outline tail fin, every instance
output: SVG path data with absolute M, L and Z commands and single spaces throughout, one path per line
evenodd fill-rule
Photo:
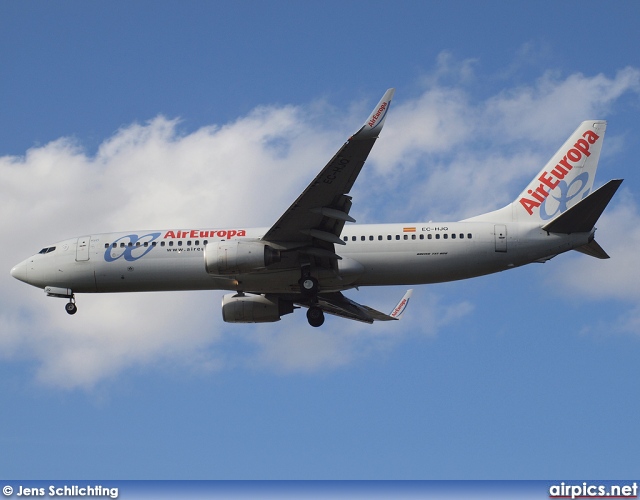
M 513 205 L 513 216 L 515 220 L 522 222 L 543 222 L 550 221 L 576 204 L 590 194 L 593 186 L 607 122 L 600 120 L 583 121 L 570 137 L 518 197 Z
M 588 196 L 592 190 L 606 128 L 606 120 L 589 120 L 582 123 L 516 199 L 513 203 L 501 209 L 465 220 L 472 221 L 515 222 L 533 222 L 542 225 L 549 222 Z

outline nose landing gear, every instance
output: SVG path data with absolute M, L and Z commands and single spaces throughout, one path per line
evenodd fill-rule
M 77 311 L 77 307 L 75 303 L 75 296 L 72 290 L 68 288 L 63 288 L 50 286 L 44 287 L 44 291 L 48 297 L 53 297 L 60 298 L 69 299 L 69 303 L 65 304 L 65 309 L 68 314 L 71 315 L 75 314 Z
M 77 307 L 75 303 L 75 297 L 71 295 L 69 303 L 65 304 L 65 308 L 66 312 L 70 315 L 74 315 L 77 311 Z

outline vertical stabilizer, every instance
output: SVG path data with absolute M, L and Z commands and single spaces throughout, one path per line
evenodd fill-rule
M 467 221 L 517 222 L 546 224 L 588 196 L 592 190 L 606 128 L 606 120 L 587 120 L 582 123 L 515 200 L 510 205 L 498 210 L 467 219 Z
M 513 204 L 513 214 L 515 219 L 521 222 L 548 222 L 576 204 L 590 194 L 592 190 L 607 122 L 600 120 L 589 120 L 583 122 L 518 197 Z

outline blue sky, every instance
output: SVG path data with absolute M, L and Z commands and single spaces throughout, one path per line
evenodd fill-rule
M 639 4 L 631 2 L 109 2 L 66 2 L 0 3 L 0 193 L 2 197 L 0 301 L 0 471 L 4 478 L 207 479 L 454 479 L 630 478 L 638 472 L 640 367 L 640 270 L 636 259 L 640 233 L 638 156 L 640 117 Z M 596 184 L 620 176 L 626 181 L 598 224 L 598 240 L 613 258 L 604 262 L 572 252 L 545 263 L 464 282 L 418 287 L 402 323 L 367 326 L 329 317 L 321 330 L 311 330 L 300 312 L 268 325 L 229 325 L 222 322 L 219 303 L 223 292 L 80 296 L 78 315 L 68 318 L 60 302 L 9 277 L 11 266 L 52 242 L 93 232 L 147 228 L 265 226 L 272 224 L 361 122 L 389 86 L 397 89 L 382 135 L 355 186 L 352 214 L 360 222 L 457 220 L 510 203 L 583 119 L 607 119 L 608 126 Z M 385 310 L 395 303 L 403 288 L 350 291 L 352 299 Z

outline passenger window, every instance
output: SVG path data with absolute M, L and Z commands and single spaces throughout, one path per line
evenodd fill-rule
M 164 247 L 165 246 L 165 242 L 163 240 L 161 243 L 161 247 Z
M 105 243 L 105 249 L 109 248 L 110 245 L 107 243 Z
M 392 236 L 391 235 L 387 235 L 387 240 L 392 240 Z
M 203 243 L 205 246 L 208 244 L 208 240 L 204 240 Z
M 471 239 L 472 238 L 472 234 L 470 233 L 468 233 L 467 236 L 468 239 Z
M 136 242 L 136 247 L 139 247 L 140 246 L 140 242 Z
M 379 235 L 378 238 L 379 241 L 382 241 L 383 240 L 383 236 L 381 235 Z
M 361 241 L 366 241 L 366 237 L 365 236 L 361 236 Z
M 169 241 L 169 245 L 170 247 L 175 246 L 173 244 L 175 243 L 173 241 Z
M 199 240 L 196 240 L 194 244 L 196 245 L 194 246 L 199 246 Z
M 149 245 L 149 243 L 148 242 L 144 242 L 143 246 L 146 247 L 150 246 Z
M 372 241 L 374 240 L 374 236 L 370 235 L 372 236 L 369 236 L 369 240 Z
M 436 234 L 436 238 L 435 236 L 436 239 L 440 239 L 440 234 Z
M 459 234 L 460 239 L 464 239 L 464 234 L 462 233 Z
M 113 248 L 116 248 L 117 247 L 117 243 L 114 242 L 112 245 Z
M 420 234 L 419 238 L 420 240 L 424 240 L 424 234 Z
M 415 240 L 416 239 L 416 235 L 414 234 L 412 234 L 411 237 L 412 240 Z
M 343 238 L 346 243 L 348 240 L 348 236 L 346 236 Z
M 432 238 L 432 234 L 428 234 L 428 239 L 431 240 Z
M 187 240 L 187 246 L 191 246 L 192 243 L 190 239 L 188 242 Z
M 178 246 L 182 246 L 183 243 L 182 240 L 179 240 L 178 242 Z
M 398 235 L 397 234 L 395 239 L 397 240 L 400 240 L 400 236 Z
M 403 239 L 406 240 L 408 240 L 408 235 L 405 234 Z
M 130 241 L 128 244 L 128 247 L 132 247 L 133 245 L 132 241 L 131 243 Z
M 356 241 L 357 240 L 356 236 L 352 236 L 352 241 Z
M 448 239 L 448 234 L 445 233 L 443 236 L 444 239 Z
M 456 238 L 456 234 L 454 232 L 451 236 L 452 239 L 455 239 Z

